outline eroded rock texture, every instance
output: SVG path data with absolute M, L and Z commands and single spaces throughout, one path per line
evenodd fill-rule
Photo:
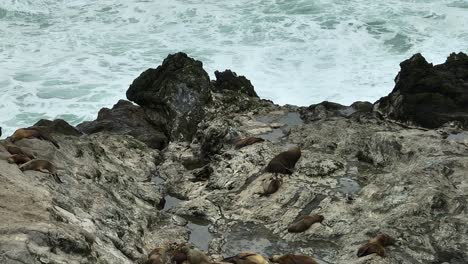
M 193 59 L 182 53 L 178 53 L 168 56 L 158 68 L 154 69 L 149 69 L 142 73 L 130 86 L 127 92 L 127 98 L 132 101 L 143 107 L 147 113 L 149 119 L 157 125 L 166 126 L 172 140 L 191 140 L 196 131 L 198 123 L 203 119 L 204 111 L 204 106 L 211 100 L 211 83 L 208 75 L 204 70 L 201 62 Z
M 207 253 L 215 261 L 245 251 L 254 251 L 266 256 L 293 253 L 312 256 L 320 263 L 466 263 L 468 248 L 468 195 L 468 134 L 457 117 L 435 130 L 414 128 L 384 118 L 372 110 L 371 103 L 361 102 L 346 106 L 325 102 L 307 107 L 281 106 L 241 93 L 224 90 L 213 92 L 211 101 L 190 96 L 201 91 L 193 85 L 167 84 L 177 74 L 167 70 L 171 66 L 191 74 L 202 66 L 179 53 L 175 62 L 142 75 L 137 83 L 146 82 L 154 85 L 142 85 L 145 96 L 151 97 L 172 89 L 178 90 L 183 98 L 195 98 L 194 106 L 202 106 L 204 114 L 195 127 L 183 132 L 182 125 L 190 114 L 177 110 L 167 135 L 176 135 L 179 128 L 182 135 L 191 135 L 192 139 L 174 137 L 161 151 L 150 148 L 142 135 L 151 135 L 153 130 L 162 132 L 148 113 L 160 113 L 158 105 L 138 97 L 141 107 L 122 100 L 112 109 L 101 109 L 98 120 L 78 126 L 88 135 L 74 136 L 50 130 L 62 148 L 56 149 L 49 142 L 36 139 L 22 139 L 18 145 L 57 165 L 62 184 L 56 182 L 48 174 L 34 171 L 21 172 L 16 165 L 7 163 L 8 152 L 0 145 L 0 263 L 142 263 L 153 248 L 169 242 L 188 242 Z M 263 170 L 273 157 L 292 146 L 300 146 L 302 154 L 291 175 L 274 175 Z M 396 239 L 396 244 L 385 247 L 385 258 L 374 254 L 357 258 L 357 249 L 378 233 L 385 233 Z M 288 233 L 287 228 L 301 217 L 314 214 L 324 215 L 324 220 L 301 233 Z M 278 191 L 268 196 L 261 196 L 264 184 L 274 177 L 280 177 L 283 183 Z M 244 136 L 255 136 L 266 140 L 238 149 L 232 144 Z M 188 77 L 183 83 L 199 83 Z M 453 67 L 446 69 L 448 75 L 452 74 Z M 182 67 L 173 66 L 180 59 Z

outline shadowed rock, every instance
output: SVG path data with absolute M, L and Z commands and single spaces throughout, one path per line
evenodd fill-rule
M 211 85 L 209 77 L 202 67 L 202 63 L 189 57 L 184 53 L 177 53 L 168 56 L 161 65 L 154 69 L 149 69 L 142 73 L 130 86 L 126 94 L 128 99 L 143 107 L 148 117 L 154 124 L 164 127 L 169 133 L 171 139 L 191 141 L 197 129 L 197 124 L 204 118 L 204 107 L 211 99 Z
M 159 127 L 154 126 L 148 119 L 143 109 L 140 107 L 124 100 L 121 100 L 111 108 L 113 109 L 103 108 L 99 111 L 97 119 L 95 121 L 83 122 L 76 127 L 83 132 L 89 134 L 105 131 L 111 132 L 117 134 L 130 135 L 143 142 L 153 149 L 162 149 L 167 145 L 168 139 Z
M 375 108 L 385 116 L 389 118 L 418 125 L 428 128 L 435 128 L 441 126 L 446 122 L 456 120 L 461 122 L 464 126 L 468 126 L 468 56 L 463 53 L 453 53 L 447 58 L 446 63 L 434 66 L 426 61 L 422 54 L 417 54 L 400 64 L 401 69 L 395 80 L 395 86 L 392 92 L 387 96 L 382 98 L 375 103 Z
M 216 71 L 215 72 L 216 81 L 214 83 L 216 90 L 220 91 L 224 90 L 228 90 L 237 92 L 245 94 L 252 97 L 258 97 L 251 82 L 247 78 L 243 76 L 239 76 L 234 72 L 230 70 L 226 70 L 222 72 Z
M 49 120 L 45 119 L 41 119 L 36 124 L 35 122 L 34 127 L 39 127 L 41 128 L 48 133 L 58 133 L 66 135 L 77 136 L 83 135 L 82 134 L 82 133 L 74 127 L 62 119 Z

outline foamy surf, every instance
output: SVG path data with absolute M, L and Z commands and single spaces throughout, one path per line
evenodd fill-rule
M 393 79 L 399 68 L 398 63 L 419 51 L 433 63 L 441 63 L 452 51 L 467 51 L 468 6 L 465 1 L 367 1 L 361 0 L 341 1 L 299 0 L 177 1 L 130 1 L 126 0 L 94 1 L 4 0 L 0 4 L 0 124 L 4 129 L 4 134 L 10 134 L 15 128 L 30 125 L 42 118 L 63 118 L 74 124 L 95 118 L 100 107 L 111 106 L 120 98 L 124 98 L 129 84 L 146 68 L 155 67 L 170 53 L 183 51 L 204 62 L 205 68 L 213 78 L 213 71 L 229 68 L 250 79 L 261 97 L 270 99 L 280 104 L 307 105 L 325 100 L 346 104 L 359 100 L 373 101 L 386 94 L 393 88 Z

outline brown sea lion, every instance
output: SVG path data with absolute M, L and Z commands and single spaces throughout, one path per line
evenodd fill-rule
M 148 254 L 148 258 L 145 264 L 165 264 L 166 262 L 166 256 L 165 258 L 166 251 L 164 248 L 160 247 L 154 249 Z
M 386 256 L 385 255 L 385 251 L 384 247 L 389 245 L 393 245 L 395 243 L 395 239 L 385 234 L 380 234 L 375 237 L 369 240 L 369 242 L 359 248 L 357 254 L 358 257 L 361 257 L 375 253 L 382 257 Z
M 302 255 L 286 254 L 287 255 L 279 256 L 273 256 L 270 260 L 277 263 L 282 264 L 319 264 L 311 257 Z
M 58 148 L 60 148 L 57 142 L 53 138 L 53 137 L 44 131 L 38 128 L 32 127 L 28 128 L 23 128 L 16 130 L 10 138 L 11 142 L 13 143 L 21 139 L 28 138 L 37 138 L 42 140 L 46 140 L 50 142 L 56 146 Z
M 30 151 L 20 147 L 14 145 L 8 144 L 7 146 L 6 144 L 6 149 L 9 153 L 13 155 L 15 154 L 24 155 L 30 158 L 30 159 L 34 159 L 35 157 Z
M 58 176 L 56 168 L 52 163 L 46 160 L 34 159 L 20 166 L 19 169 L 22 171 L 33 170 L 48 173 L 52 175 L 57 182 L 62 183 L 61 179 Z
M 296 146 L 295 146 L 286 151 L 282 152 L 274 157 L 269 163 L 264 171 L 273 173 L 292 174 L 294 169 L 295 165 L 301 156 L 301 151 L 300 147 Z
M 281 186 L 283 182 L 283 181 L 281 178 L 277 177 L 273 177 L 273 178 L 266 182 L 263 187 L 263 193 L 259 193 L 261 197 L 262 196 L 268 196 L 276 192 Z
M 172 263 L 178 264 L 182 264 L 188 262 L 188 258 L 186 253 L 180 252 L 174 252 L 171 257 Z
M 201 251 L 197 249 L 193 248 L 191 248 L 187 245 L 181 247 L 179 252 L 183 253 L 186 255 L 187 259 L 190 264 L 210 264 L 211 262 L 207 255 Z
M 246 137 L 244 138 L 238 139 L 234 144 L 235 149 L 240 149 L 249 145 L 255 144 L 256 143 L 265 141 L 264 139 L 256 137 Z
M 11 156 L 6 160 L 10 163 L 14 163 L 18 165 L 23 164 L 27 162 L 31 161 L 31 157 L 30 159 L 28 156 L 21 154 L 15 154 Z
M 259 254 L 252 252 L 242 252 L 234 256 L 223 259 L 223 262 L 226 262 L 238 264 L 268 264 L 268 262 L 264 257 Z
M 288 227 L 288 232 L 293 233 L 298 233 L 303 232 L 310 228 L 311 225 L 315 223 L 320 222 L 320 223 L 324 220 L 324 216 L 315 214 L 316 215 L 309 215 L 305 216 L 298 221 L 294 223 Z

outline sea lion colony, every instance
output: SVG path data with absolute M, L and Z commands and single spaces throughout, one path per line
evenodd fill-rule
M 266 264 L 270 262 L 261 255 L 254 252 L 242 252 L 234 256 L 228 257 L 221 260 L 212 260 L 203 252 L 186 244 L 177 244 L 173 243 L 156 247 L 149 253 L 145 264 L 181 263 L 198 264 L 221 263 L 250 264 Z M 63 183 L 58 175 L 56 167 L 50 161 L 42 159 L 37 159 L 35 154 L 26 148 L 15 145 L 16 142 L 22 139 L 35 138 L 50 141 L 55 147 L 59 148 L 57 141 L 49 134 L 38 128 L 32 127 L 15 130 L 12 136 L 7 138 L 5 144 L 5 148 L 11 156 L 7 158 L 8 163 L 16 163 L 21 171 L 33 170 L 43 172 L 53 176 L 58 183 Z M 273 157 L 263 171 L 271 173 L 275 175 L 263 183 L 263 192 L 257 194 L 261 196 L 268 196 L 277 192 L 283 183 L 283 179 L 279 174 L 292 174 L 295 166 L 301 155 L 301 147 L 295 146 Z M 380 234 L 358 249 L 357 256 L 360 257 L 375 253 L 382 257 L 386 256 L 384 246 L 393 245 L 396 240 L 385 234 Z M 320 223 L 324 220 L 324 216 L 315 214 L 317 215 L 308 215 L 303 217 L 289 226 L 287 231 L 291 233 L 300 233 L 306 231 L 315 223 Z M 282 256 L 273 256 L 268 259 L 273 263 L 288 264 L 313 264 L 317 263 L 312 257 L 292 254 L 287 254 Z M 234 149 L 240 149 L 256 143 L 264 142 L 264 139 L 253 137 L 245 137 L 234 142 Z M 157 206 L 159 210 L 163 209 L 165 200 L 163 196 L 163 203 Z M 205 174 L 211 174 L 203 172 L 203 177 L 196 178 L 205 178 Z

